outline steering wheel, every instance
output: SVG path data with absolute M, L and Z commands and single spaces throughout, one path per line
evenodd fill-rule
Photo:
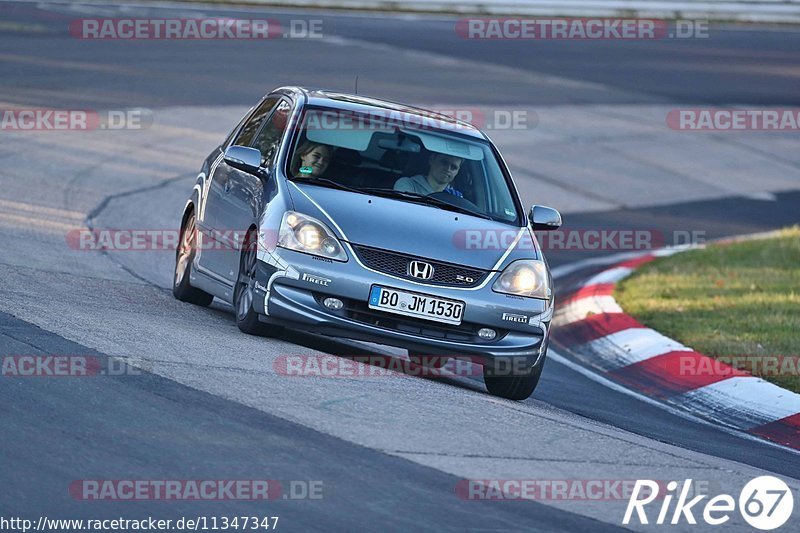
M 471 201 L 466 199 L 449 193 L 444 191 L 429 194 L 430 196 L 454 205 L 475 211 L 480 213 L 481 211 L 479 207 Z

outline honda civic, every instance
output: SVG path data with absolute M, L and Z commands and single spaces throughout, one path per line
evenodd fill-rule
M 412 361 L 439 366 L 450 357 L 467 358 L 483 366 L 484 383 L 491 394 L 519 401 L 530 396 L 537 385 L 545 361 L 554 303 L 551 276 L 533 230 L 554 230 L 562 224 L 558 211 L 538 204 L 525 211 L 507 166 L 496 147 L 480 129 L 444 114 L 365 96 L 284 86 L 265 96 L 206 159 L 182 214 L 181 235 L 176 254 L 173 293 L 178 300 L 209 306 L 214 296 L 233 305 L 237 326 L 246 333 L 273 337 L 286 328 L 407 348 Z

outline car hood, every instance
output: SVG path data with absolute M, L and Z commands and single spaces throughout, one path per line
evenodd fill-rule
M 522 258 L 536 258 L 538 254 L 529 230 L 456 212 L 394 199 L 305 184 L 291 183 L 290 188 L 296 210 L 318 218 L 330 226 L 339 238 L 347 242 L 488 270 L 495 267 L 519 233 L 524 232 L 518 244 L 497 268 L 501 269 L 510 261 Z

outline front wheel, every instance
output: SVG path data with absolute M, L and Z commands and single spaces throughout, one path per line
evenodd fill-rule
M 240 259 L 239 271 L 236 284 L 234 288 L 233 303 L 235 309 L 237 326 L 244 333 L 261 336 L 275 336 L 279 334 L 282 328 L 272 325 L 261 323 L 258 318 L 258 314 L 253 308 L 253 303 L 255 291 L 255 282 L 257 262 L 257 233 L 252 230 L 247 233 L 243 246 Z
M 537 365 L 520 374 L 516 373 L 509 375 L 505 372 L 501 372 L 489 365 L 484 365 L 483 370 L 485 386 L 490 394 L 512 400 L 524 400 L 531 396 L 537 385 L 541 376 L 544 365 L 544 355 L 541 362 Z

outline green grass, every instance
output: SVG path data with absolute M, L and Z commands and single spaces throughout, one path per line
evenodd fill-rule
M 762 373 L 759 365 L 747 365 L 745 369 L 783 387 L 800 393 L 800 263 L 800 226 L 783 229 L 776 237 L 726 244 L 719 244 L 658 259 L 645 265 L 616 287 L 615 297 L 624 310 L 646 325 L 700 352 L 727 362 L 731 356 L 752 356 L 761 358 L 786 355 L 792 359 L 781 361 L 782 371 Z

